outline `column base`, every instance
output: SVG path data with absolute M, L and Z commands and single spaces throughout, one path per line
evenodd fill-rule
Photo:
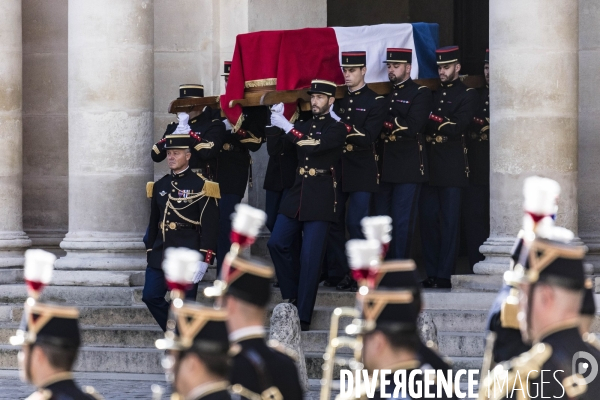
M 22 267 L 24 263 L 24 251 L 31 246 L 32 242 L 24 232 L 20 231 L 6 231 L 4 232 L 0 232 L 0 268 L 7 268 Z
M 45 250 L 54 254 L 58 257 L 62 257 L 66 255 L 66 252 L 60 248 L 60 244 L 64 238 L 67 232 L 59 230 L 31 229 L 26 232 L 32 243 L 31 247 Z
M 61 248 L 66 251 L 66 255 L 56 261 L 55 268 L 61 270 L 86 270 L 119 271 L 132 271 L 143 270 L 147 267 L 145 246 L 141 239 L 142 234 L 94 232 L 82 232 L 78 233 L 68 233 L 60 244 Z
M 475 274 L 490 275 L 501 275 L 510 268 L 510 256 L 512 248 L 515 242 L 515 238 L 511 237 L 491 237 L 480 247 L 480 251 L 486 258 L 482 261 L 474 265 L 474 270 Z

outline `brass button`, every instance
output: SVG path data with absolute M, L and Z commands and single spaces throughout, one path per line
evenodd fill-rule
M 441 111 L 441 108 L 438 108 L 438 111 Z
M 394 96 L 397 96 L 398 94 L 399 93 L 394 93 Z
M 167 215 L 170 215 L 172 213 L 168 212 L 167 211 Z
M 440 99 L 440 103 L 443 103 L 445 101 L 441 100 Z
M 304 175 L 305 179 L 307 176 L 308 175 Z
M 486 101 L 485 104 L 488 105 L 489 103 L 489 101 Z
M 179 184 L 177 183 L 179 182 L 174 182 L 175 185 Z
M 392 110 L 392 107 L 390 107 L 390 110 Z
M 347 118 L 349 121 L 350 117 L 350 116 L 348 116 Z
M 306 168 L 308 168 L 308 166 L 303 167 Z
M 443 92 L 443 96 L 446 96 L 446 92 Z
M 487 111 L 485 108 L 483 111 Z
M 313 125 L 312 128 L 316 128 L 316 125 Z
M 176 224 L 175 222 L 171 222 L 169 225 L 169 228 L 172 229 L 176 229 Z
M 351 103 L 353 103 L 353 100 L 351 99 L 348 101 Z
M 299 172 L 301 175 L 304 174 L 305 170 L 304 168 L 300 168 L 299 171 Z
M 352 151 L 353 149 L 353 145 L 351 144 L 347 144 L 346 146 L 346 150 L 348 151 Z
M 229 143 L 225 143 L 223 146 L 223 149 L 227 151 L 229 151 L 231 149 L 231 145 Z
M 344 148 L 343 153 L 346 153 L 346 150 Z
M 348 111 L 351 111 L 351 108 L 348 108 Z
M 388 143 L 388 140 L 385 140 L 385 143 Z
M 172 192 L 175 192 L 175 189 L 172 189 Z
M 316 169 L 312 168 L 308 171 L 310 176 L 316 176 Z
M 309 160 L 308 156 L 307 158 L 306 156 L 306 160 Z

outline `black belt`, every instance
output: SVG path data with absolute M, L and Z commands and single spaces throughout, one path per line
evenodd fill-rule
M 369 147 L 359 147 L 355 145 L 351 144 L 345 144 L 343 148 L 345 153 L 346 151 L 351 152 L 356 151 L 360 151 L 373 150 Z
M 311 169 L 305 168 L 298 168 L 297 171 L 299 175 L 305 175 L 306 174 L 310 176 L 323 176 L 327 175 L 331 176 L 332 175 L 331 170 L 321 169 L 309 168 Z
M 459 141 L 462 139 L 458 138 L 452 138 L 447 136 L 437 135 L 433 136 L 427 135 L 425 140 L 429 143 L 436 144 L 448 142 Z
M 163 225 L 162 221 L 159 225 L 160 229 L 163 229 L 163 226 L 168 229 L 175 230 L 184 230 L 188 229 L 190 230 L 194 230 L 196 229 L 196 225 L 190 223 L 172 222 L 166 223 Z
M 471 135 L 470 135 L 472 140 L 484 141 L 488 141 L 489 139 L 488 134 L 486 133 L 479 134 L 475 133 L 471 133 Z
M 404 136 L 393 134 L 387 135 L 382 133 L 380 137 L 381 137 L 382 140 L 391 141 L 389 142 L 402 141 L 417 141 L 417 138 L 404 137 Z
M 235 152 L 243 152 L 246 150 L 245 148 L 241 146 L 237 146 L 230 143 L 225 143 L 222 148 L 224 151 Z

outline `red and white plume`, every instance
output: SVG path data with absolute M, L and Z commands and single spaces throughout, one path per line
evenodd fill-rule
M 536 223 L 544 217 L 553 216 L 558 210 L 557 201 L 561 191 L 560 185 L 554 180 L 537 176 L 533 176 L 525 179 L 523 190 L 524 200 L 524 210 Z
M 351 239 L 346 244 L 346 251 L 350 268 L 352 272 L 353 279 L 357 281 L 363 281 L 375 276 L 379 267 L 381 259 L 381 244 L 379 241 L 375 240 Z
M 367 240 L 379 240 L 382 251 L 381 256 L 385 257 L 391 240 L 392 224 L 392 218 L 388 216 L 376 216 L 372 217 L 366 217 L 361 220 L 362 230 Z
M 56 255 L 40 249 L 28 249 L 24 255 L 25 259 L 24 266 L 24 278 L 27 285 L 30 296 L 35 296 L 39 294 L 43 288 L 45 286 L 51 282 L 53 271 L 54 263 L 56 259 Z
M 192 281 L 199 264 L 200 258 L 200 252 L 186 248 L 167 248 L 165 251 L 165 258 L 162 265 L 165 275 L 166 283 L 170 290 L 186 290 L 192 285 Z
M 236 211 L 233 215 L 231 237 L 231 242 L 239 244 L 241 246 L 247 246 L 252 244 L 265 222 L 267 217 L 265 212 L 256 208 L 250 206 L 244 203 L 240 203 L 235 206 Z

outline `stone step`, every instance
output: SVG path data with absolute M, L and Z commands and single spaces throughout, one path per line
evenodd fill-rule
M 78 306 L 125 306 L 140 305 L 136 301 L 134 295 L 137 289 L 141 292 L 141 288 L 137 287 L 105 287 L 101 288 L 95 287 L 61 286 L 50 286 L 45 288 L 40 298 L 42 302 L 64 303 L 69 305 Z M 0 304 L 23 304 L 27 297 L 25 285 L 20 284 L 0 285 Z
M 497 292 L 500 290 L 503 284 L 503 275 L 484 275 L 471 274 L 467 275 L 454 275 L 451 277 L 452 285 L 452 291 L 455 292 L 474 291 Z
M 463 332 L 438 332 L 438 348 L 441 353 L 448 357 L 479 357 L 483 356 L 485 349 L 485 333 Z
M 113 348 L 91 347 L 81 347 L 75 367 L 75 371 L 90 372 L 159 373 L 164 373 L 160 363 L 161 357 L 164 353 L 158 350 L 149 348 Z M 0 369 L 14 369 L 18 368 L 17 361 L 17 355 L 18 349 L 8 345 L 0 345 Z
M 104 307 L 86 306 L 78 307 L 80 315 L 80 323 L 83 325 L 102 327 L 125 325 L 155 325 L 157 324 L 145 305 L 137 305 L 135 306 L 108 306 Z M 22 319 L 23 307 L 19 306 L 0 306 L 0 321 L 6 321 L 7 319 L 2 319 L 3 311 L 2 307 L 8 307 L 12 312 L 8 320 L 18 322 Z
M 485 330 L 488 311 L 486 310 L 437 310 L 427 309 L 423 311 L 431 316 L 438 332 L 443 331 L 472 332 L 484 332 Z

